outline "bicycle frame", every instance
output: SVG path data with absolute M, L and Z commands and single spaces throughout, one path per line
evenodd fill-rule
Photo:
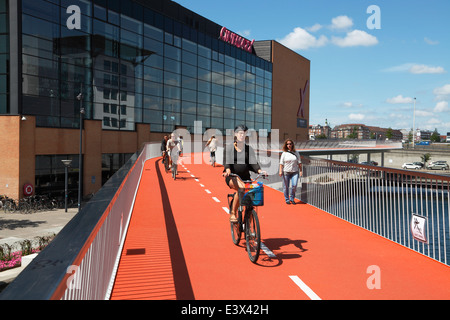
M 260 226 L 257 211 L 257 207 L 253 206 L 251 203 L 243 205 L 242 198 L 246 189 L 239 188 L 237 192 L 239 198 L 238 219 L 238 223 L 231 222 L 231 227 L 232 239 L 235 245 L 238 245 L 243 231 L 245 235 L 247 252 L 251 262 L 256 263 L 259 256 L 261 244 Z M 232 198 L 231 202 L 229 199 L 229 207 L 231 212 L 231 210 L 236 193 L 228 195 L 228 198 Z M 259 174 L 256 178 L 250 181 L 241 181 L 244 183 L 256 181 L 260 176 Z M 234 173 L 232 176 L 236 176 Z

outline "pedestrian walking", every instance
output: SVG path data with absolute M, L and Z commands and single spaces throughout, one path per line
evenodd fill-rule
M 302 166 L 301 162 L 300 155 L 295 149 L 294 141 L 288 138 L 284 143 L 282 148 L 283 152 L 280 159 L 279 174 L 283 179 L 283 188 L 285 200 L 286 204 L 295 204 L 295 196 L 298 182 L 299 178 L 302 174 L 301 170 Z
M 210 153 L 210 162 L 213 167 L 215 166 L 215 153 L 217 149 L 217 140 L 213 134 L 206 144 L 207 147 L 209 147 Z

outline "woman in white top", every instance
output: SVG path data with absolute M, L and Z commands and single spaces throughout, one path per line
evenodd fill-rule
M 283 179 L 283 188 L 286 204 L 295 204 L 295 195 L 300 174 L 302 176 L 301 167 L 301 161 L 299 153 L 295 149 L 294 143 L 291 139 L 287 139 L 284 143 L 282 150 L 283 150 L 280 160 L 279 174 Z M 291 185 L 291 190 L 288 189 Z

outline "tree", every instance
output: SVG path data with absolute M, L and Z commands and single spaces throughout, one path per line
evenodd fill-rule
M 435 129 L 435 130 L 432 134 L 430 138 L 431 141 L 434 142 L 440 142 L 440 136 L 438 132 L 437 133 L 437 129 Z
M 413 142 L 413 131 L 411 130 L 408 135 L 408 141 L 409 143 Z
M 358 127 L 355 126 L 352 131 L 352 133 L 351 133 L 346 137 L 349 139 L 358 139 L 358 131 L 357 133 Z
M 393 135 L 393 129 L 389 127 L 387 130 L 386 134 L 386 138 L 390 140 L 392 139 Z
M 424 164 L 425 167 L 428 160 L 429 161 L 431 158 L 431 154 L 429 153 L 425 153 L 427 154 L 423 154 L 421 157 L 421 159 Z

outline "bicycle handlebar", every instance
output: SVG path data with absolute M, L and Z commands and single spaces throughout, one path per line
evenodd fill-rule
M 267 179 L 268 175 L 260 174 L 258 174 L 255 178 L 250 180 L 251 181 L 255 181 L 261 177 L 264 179 Z M 229 176 L 234 176 L 240 178 L 243 182 L 247 182 L 245 181 L 243 181 L 241 177 L 239 175 L 232 173 L 230 173 Z

